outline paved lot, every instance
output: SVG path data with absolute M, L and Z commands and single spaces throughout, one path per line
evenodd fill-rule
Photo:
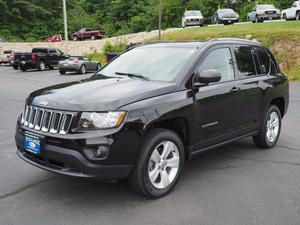
M 252 143 L 250 138 L 199 156 L 186 164 L 185 170 L 180 182 L 171 194 L 161 199 L 153 201 L 147 199 L 134 193 L 126 182 L 110 183 L 66 177 L 46 172 L 27 164 L 17 157 L 13 139 L 16 117 L 22 110 L 26 96 L 33 90 L 53 84 L 67 81 L 78 80 L 85 76 L 71 75 L 60 76 L 57 71 L 33 72 L 25 72 L 15 71 L 9 67 L 1 66 L 0 71 L 0 219 L 0 225 L 8 225 L 12 224 L 29 225 L 39 224 L 48 225 L 86 225 L 90 224 L 113 225 L 125 224 L 132 225 L 150 224 L 155 225 L 164 224 L 177 225 L 198 225 L 202 224 L 209 225 L 298 225 L 300 220 L 300 83 L 291 83 L 291 103 L 288 115 L 284 118 L 282 135 L 276 148 L 266 151 L 259 150 Z

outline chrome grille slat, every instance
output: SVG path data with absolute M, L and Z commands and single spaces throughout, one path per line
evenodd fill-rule
M 75 114 L 69 112 L 65 112 L 56 110 L 50 110 L 42 108 L 31 106 L 26 105 L 22 114 L 21 123 L 22 126 L 34 130 L 45 132 L 49 132 L 55 134 L 59 134 L 64 135 L 68 133 L 70 131 L 72 122 Z

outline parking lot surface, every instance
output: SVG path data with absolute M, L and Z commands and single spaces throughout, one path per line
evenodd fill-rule
M 34 167 L 24 162 L 16 156 L 16 148 L 14 142 L 14 132 L 16 119 L 22 110 L 25 98 L 34 90 L 54 84 L 82 79 L 90 75 L 78 75 L 74 74 L 60 75 L 57 70 L 40 72 L 36 71 L 23 72 L 14 70 L 7 66 L 0 66 L 0 225 L 32 225 L 36 224 L 51 225 L 91 225 L 95 224 L 112 225 L 126 224 L 131 225 L 184 225 L 237 225 L 241 224 L 246 225 L 299 225 L 300 217 L 300 83 L 291 83 L 291 101 L 288 115 L 284 118 L 281 137 L 276 147 L 266 151 L 257 149 L 249 138 L 201 155 L 186 163 L 185 171 L 174 191 L 164 198 L 156 200 L 149 200 L 133 192 L 127 182 L 103 182 L 69 177 L 53 174 Z

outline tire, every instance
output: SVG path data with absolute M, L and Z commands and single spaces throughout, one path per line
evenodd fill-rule
M 41 61 L 40 61 L 38 65 L 38 70 L 40 71 L 44 71 L 46 68 L 45 62 Z
M 146 137 L 142 147 L 141 152 L 134 169 L 129 179 L 130 184 L 136 191 L 145 196 L 152 199 L 159 198 L 169 193 L 174 187 L 178 181 L 184 166 L 184 162 L 185 158 L 184 153 L 184 148 L 181 139 L 174 132 L 164 129 L 153 129 Z M 169 167 L 168 162 L 172 161 L 174 165 Z M 164 154 L 166 149 L 170 149 L 168 153 Z M 155 175 L 151 180 L 150 177 L 151 174 Z M 166 178 L 162 180 L 162 176 Z M 165 159 L 163 161 L 161 157 Z M 157 155 L 155 156 L 155 151 Z
M 296 16 L 296 20 L 298 20 L 299 22 L 300 18 L 300 12 L 297 12 Z
M 91 38 L 91 40 L 95 40 L 96 39 L 95 35 L 92 35 Z
M 15 65 L 12 67 L 16 70 L 20 69 L 18 68 L 20 67 Z
M 54 69 L 54 66 L 48 66 L 49 69 L 52 70 Z
M 260 129 L 258 135 L 254 136 L 253 135 L 253 140 L 256 145 L 260 148 L 267 149 L 273 148 L 276 144 L 279 138 L 281 130 L 281 113 L 278 107 L 274 105 L 272 105 L 268 110 L 261 124 Z
M 282 19 L 287 21 L 287 19 L 286 14 L 283 14 Z
M 84 65 L 83 64 L 80 68 L 80 72 L 79 70 L 80 74 L 85 74 L 86 72 L 86 66 Z
M 78 37 L 77 36 L 73 36 L 73 41 L 78 41 Z
M 20 67 L 21 71 L 26 72 L 27 71 L 27 67 L 26 66 L 22 66 Z
M 66 73 L 66 71 L 59 70 L 59 72 L 61 75 L 65 75 Z
M 96 71 L 96 72 L 101 68 L 101 64 L 97 64 Z

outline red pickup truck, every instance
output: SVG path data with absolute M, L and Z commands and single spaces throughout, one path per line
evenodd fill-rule
M 89 28 L 83 28 L 73 34 L 72 35 L 72 39 L 75 41 L 87 39 L 95 40 L 96 39 L 101 39 L 105 36 L 105 32 L 100 30 L 93 30 Z
M 46 39 L 45 41 L 48 42 L 62 42 L 62 36 L 60 34 L 57 34 L 53 35 L 53 36 Z

